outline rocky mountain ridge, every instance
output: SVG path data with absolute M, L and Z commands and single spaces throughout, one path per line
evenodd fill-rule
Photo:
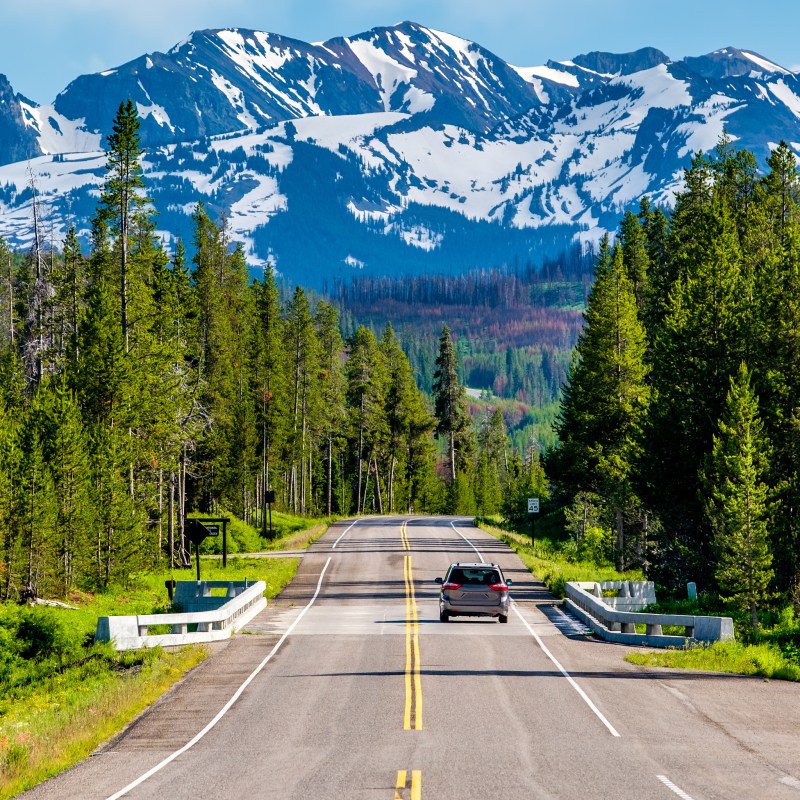
M 145 176 L 165 234 L 191 239 L 190 211 L 199 200 L 229 220 L 232 236 L 244 242 L 253 268 L 270 258 L 285 275 L 314 284 L 361 269 L 376 274 L 462 270 L 539 259 L 615 228 L 621 212 L 647 194 L 656 202 L 669 206 L 693 152 L 713 148 L 723 129 L 762 161 L 782 138 L 800 151 L 800 78 L 755 52 L 728 48 L 674 62 L 653 47 L 626 54 L 593 52 L 537 67 L 515 67 L 474 42 L 408 22 L 313 45 L 273 34 L 241 30 L 198 31 L 165 53 L 145 55 L 118 68 L 77 78 L 49 105 L 38 106 L 0 80 L 0 234 L 22 247 L 30 238 L 31 178 L 56 242 L 71 219 L 86 233 L 104 171 L 102 144 L 121 99 L 132 98 L 142 120 Z

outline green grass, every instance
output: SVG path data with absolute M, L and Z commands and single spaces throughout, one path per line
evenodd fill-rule
M 800 681 L 800 666 L 786 658 L 776 645 L 767 643 L 748 645 L 733 641 L 717 642 L 709 646 L 693 645 L 681 650 L 666 650 L 655 652 L 638 652 L 627 655 L 625 659 L 630 663 L 645 666 L 654 666 L 701 670 L 756 676 L 793 681 Z
M 221 515 L 232 517 L 228 527 L 228 554 L 253 553 L 289 549 L 304 549 L 324 533 L 334 518 L 311 519 L 282 512 L 272 512 L 272 536 L 262 537 L 259 528 L 254 527 L 239 519 L 228 514 Z M 218 536 L 206 538 L 201 547 L 201 554 L 213 554 L 220 555 L 222 551 L 222 534 Z
M 0 800 L 4 800 L 52 776 L 89 755 L 99 744 L 113 736 L 205 657 L 206 651 L 201 645 L 167 653 L 159 648 L 116 654 L 109 645 L 92 644 L 98 616 L 163 612 L 170 607 L 164 581 L 172 576 L 177 580 L 194 580 L 194 570 L 165 570 L 136 577 L 128 587 L 116 587 L 103 594 L 72 593 L 66 600 L 77 607 L 73 610 L 49 607 L 21 608 L 13 604 L 0 604 Z M 271 599 L 295 576 L 299 562 L 298 558 L 260 559 L 233 556 L 224 570 L 219 562 L 204 560 L 201 566 L 203 580 L 264 580 L 267 586 L 265 595 Z
M 507 543 L 518 555 L 532 573 L 542 581 L 551 593 L 560 598 L 564 598 L 566 582 L 574 581 L 643 580 L 641 571 L 636 570 L 620 573 L 609 565 L 599 565 L 591 561 L 571 560 L 564 555 L 559 544 L 549 539 L 538 538 L 532 547 L 530 536 L 513 531 L 504 530 L 482 521 L 480 523 L 481 529 Z
M 109 657 L 105 665 L 99 658 L 39 681 L 35 689 L 14 700 L 4 702 L 4 712 L 0 718 L 0 800 L 10 798 L 71 766 L 89 755 L 100 744 L 114 735 L 205 657 L 205 651 L 197 646 L 169 654 L 156 650 L 123 658 Z
M 701 595 L 697 600 L 667 599 L 647 608 L 647 612 L 695 615 L 733 615 L 738 638 L 746 641 L 718 642 L 708 646 L 693 643 L 686 648 L 630 653 L 625 659 L 632 664 L 713 671 L 794 681 L 800 681 L 800 629 L 788 606 L 776 615 L 772 627 L 753 634 L 749 624 L 749 615 L 742 612 L 732 614 L 718 599 L 710 595 Z M 532 548 L 529 534 L 500 528 L 480 518 L 477 522 L 483 530 L 505 542 L 517 553 L 528 568 L 557 597 L 564 597 L 566 582 L 574 581 L 644 580 L 639 570 L 620 573 L 607 564 L 599 564 L 574 558 L 574 551 L 564 547 L 564 542 L 547 538 L 538 538 Z M 664 635 L 684 636 L 684 627 L 664 626 Z M 637 632 L 645 633 L 645 625 L 637 623 Z M 555 526 L 547 533 L 558 532 Z

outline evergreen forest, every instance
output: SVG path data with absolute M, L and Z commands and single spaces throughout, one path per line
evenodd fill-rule
M 273 494 L 276 508 L 307 516 L 412 512 L 497 513 L 513 491 L 521 498 L 545 481 L 535 447 L 510 458 L 504 416 L 490 408 L 475 422 L 470 418 L 454 340 L 446 324 L 439 327 L 428 392 L 421 391 L 391 323 L 378 332 L 353 324 L 345 337 L 336 304 L 279 285 L 272 267 L 251 281 L 242 245 L 230 242 L 226 224 L 199 203 L 194 212 L 192 241 L 168 251 L 156 233 L 156 210 L 142 178 L 139 118 L 131 101 L 120 105 L 107 146 L 106 176 L 94 217 L 89 252 L 83 252 L 74 226 L 59 247 L 46 244 L 33 181 L 33 245 L 29 252 L 13 252 L 0 241 L 0 596 L 5 600 L 65 595 L 74 588 L 92 591 L 125 584 L 140 572 L 188 563 L 185 517 L 194 512 L 229 513 L 266 532 L 267 499 Z
M 84 253 L 73 226 L 59 247 L 45 244 L 33 180 L 32 248 L 14 253 L 0 240 L 0 591 L 3 599 L 65 595 L 73 588 L 93 590 L 127 582 L 138 573 L 188 562 L 185 517 L 194 512 L 231 514 L 266 533 L 267 499 L 274 493 L 275 508 L 306 516 L 408 513 L 499 514 L 511 525 L 527 526 L 526 497 L 541 497 L 544 515 L 566 531 L 579 555 L 640 570 L 666 587 L 692 581 L 743 608 L 757 626 L 759 610 L 779 598 L 800 607 L 800 187 L 795 156 L 784 142 L 773 150 L 765 173 L 724 134 L 714 152 L 695 156 L 672 212 L 648 202 L 625 214 L 613 242 L 605 237 L 594 259 L 594 282 L 587 281 L 587 254 L 577 250 L 545 265 L 449 276 L 384 280 L 368 278 L 330 287 L 327 297 L 285 287 L 271 267 L 252 280 L 241 244 L 231 242 L 225 220 L 198 203 L 193 216 L 192 241 L 167 249 L 156 233 L 157 212 L 141 177 L 139 121 L 132 102 L 121 104 L 107 143 L 106 179 L 92 220 L 91 247 Z M 486 392 L 482 403 L 467 397 L 466 386 Z M 554 436 L 537 433 L 551 412 Z
M 778 600 L 800 609 L 800 186 L 795 155 L 785 142 L 774 148 L 762 175 L 751 152 L 736 149 L 725 133 L 711 154 L 697 154 L 685 174 L 685 186 L 668 216 L 644 199 L 638 212 L 626 212 L 612 246 L 606 237 L 597 256 L 594 281 L 555 426 L 559 443 L 547 453 L 546 466 L 574 540 L 594 547 L 600 541 L 619 568 L 639 567 L 664 586 L 676 587 L 691 581 L 747 612 L 756 629 L 759 611 Z

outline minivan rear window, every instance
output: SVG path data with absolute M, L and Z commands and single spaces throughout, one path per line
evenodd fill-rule
M 463 585 L 484 585 L 488 586 L 500 582 L 500 577 L 498 572 L 493 569 L 471 568 L 464 568 L 458 567 L 453 569 L 449 577 L 449 581 L 455 583 L 459 583 Z

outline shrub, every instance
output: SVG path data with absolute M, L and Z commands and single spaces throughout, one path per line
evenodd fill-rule
M 47 608 L 34 607 L 23 612 L 17 628 L 17 648 L 21 657 L 27 659 L 43 659 L 53 655 L 62 655 L 69 647 L 69 638 L 62 624 L 56 616 Z

